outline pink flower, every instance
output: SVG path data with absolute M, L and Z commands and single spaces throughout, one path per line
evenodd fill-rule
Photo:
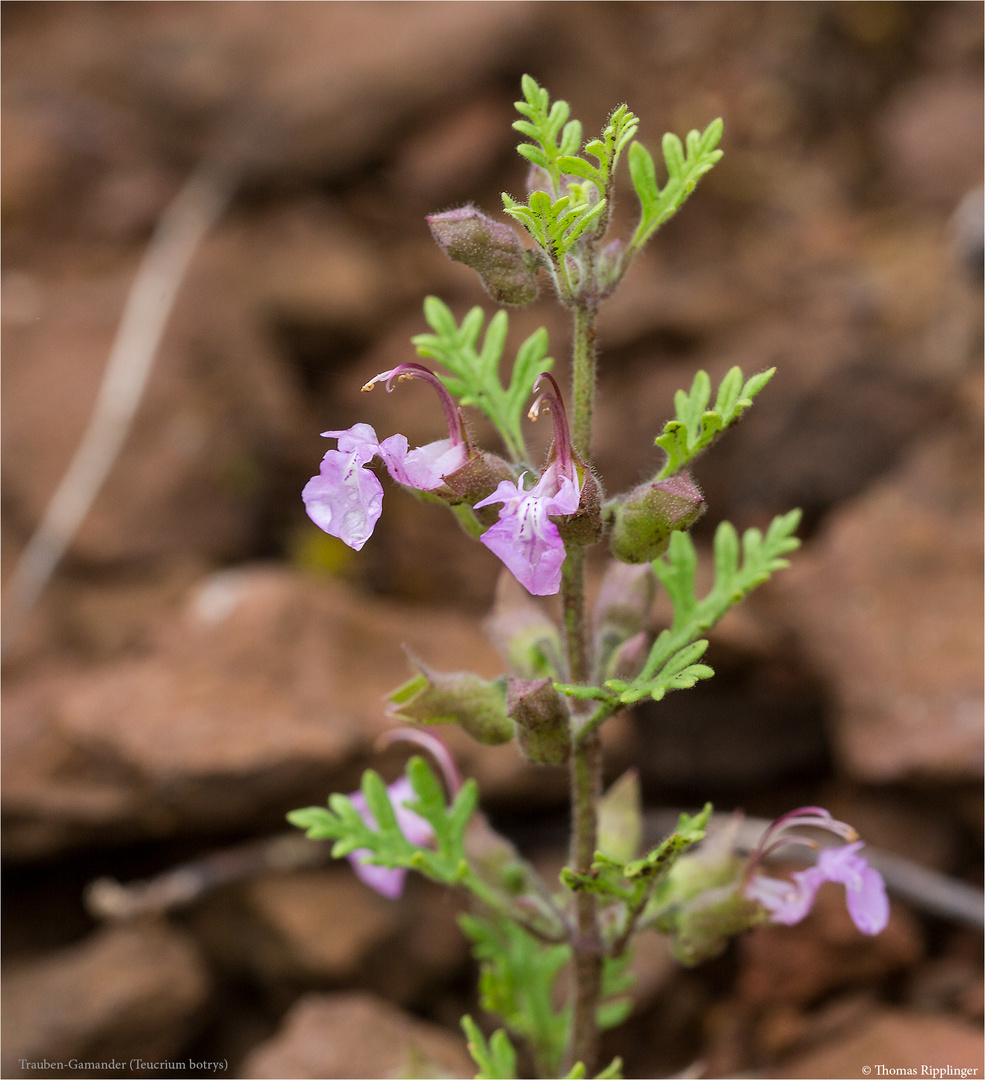
M 429 491 L 440 486 L 445 476 L 456 471 L 468 460 L 469 452 L 460 415 L 451 396 L 434 374 L 423 365 L 407 363 L 379 375 L 362 387 L 366 392 L 378 381 L 386 380 L 388 391 L 394 379 L 420 378 L 431 383 L 438 392 L 449 428 L 449 437 L 411 450 L 405 436 L 396 433 L 380 442 L 370 424 L 358 423 L 347 430 L 322 432 L 323 436 L 337 438 L 337 447 L 324 454 L 319 473 L 304 486 L 302 497 L 309 517 L 324 531 L 337 537 L 355 550 L 360 550 L 372 534 L 382 512 L 383 488 L 377 476 L 368 466 L 375 457 L 380 457 L 394 481 L 418 490 Z
M 408 778 L 402 777 L 387 787 L 387 791 L 401 831 L 410 843 L 420 846 L 430 843 L 434 834 L 430 824 L 405 806 L 405 802 L 415 797 Z M 347 856 L 356 874 L 365 884 L 389 899 L 396 899 L 401 895 L 407 871 L 403 867 L 391 868 L 362 861 L 372 853 L 366 849 L 357 849 Z M 352 804 L 366 823 L 375 830 L 377 823 L 361 791 L 349 795 Z
M 407 807 L 405 803 L 416 797 L 408 778 L 404 775 L 386 787 L 400 830 L 408 842 L 419 847 L 429 845 L 434 837 L 434 831 L 429 822 Z M 462 780 L 453 760 L 443 742 L 434 735 L 414 728 L 406 727 L 384 733 L 377 746 L 385 746 L 397 741 L 408 741 L 428 751 L 440 768 L 450 795 L 454 795 L 461 786 Z M 402 893 L 407 870 L 401 867 L 391 868 L 362 861 L 372 854 L 368 849 L 358 849 L 351 852 L 347 857 L 356 875 L 372 889 L 389 899 L 397 899 Z M 349 795 L 350 802 L 371 829 L 376 830 L 379 826 L 360 790 Z
M 560 589 L 562 566 L 566 555 L 564 542 L 552 517 L 573 514 L 579 507 L 581 490 L 570 441 L 565 412 L 556 383 L 550 375 L 540 376 L 549 380 L 555 392 L 546 392 L 537 399 L 529 413 L 534 420 L 542 402 L 547 402 L 552 410 L 555 434 L 553 459 L 530 491 L 523 488 L 524 473 L 516 483 L 504 479 L 492 494 L 474 505 L 475 509 L 502 502 L 498 520 L 479 539 L 499 558 L 532 595 L 554 595 Z
M 308 481 L 301 493 L 310 519 L 325 532 L 335 536 L 357 551 L 361 549 L 371 535 L 382 512 L 383 488 L 375 473 L 364 467 L 380 452 L 375 430 L 368 424 L 360 423 L 347 430 L 322 432 L 323 437 L 335 437 L 338 441 L 337 449 L 328 450 L 322 460 L 319 474 Z
M 845 886 L 848 912 L 859 931 L 868 935 L 879 934 L 888 923 L 890 909 L 883 879 L 858 852 L 864 844 L 860 841 L 821 850 L 814 866 L 791 874 L 792 882 L 751 873 L 767 853 L 786 843 L 800 843 L 815 847 L 813 842 L 797 836 L 780 835 L 785 829 L 801 824 L 821 828 L 849 838 L 857 835 L 850 826 L 832 819 L 829 813 L 821 808 L 809 807 L 784 815 L 767 830 L 750 860 L 744 895 L 762 905 L 773 922 L 790 925 L 800 922 L 812 908 L 818 890 L 824 882 L 834 882 Z
M 531 490 L 525 491 L 522 486 L 524 474 L 517 483 L 502 481 L 493 494 L 475 505 L 476 509 L 499 502 L 503 504 L 499 520 L 480 537 L 482 543 L 499 557 L 520 583 L 533 595 L 554 595 L 560 587 L 565 548 L 557 527 L 550 519 L 550 515 L 564 515 L 572 513 L 578 508 L 580 492 L 576 482 L 567 476 L 558 476 L 556 465 L 551 465 Z

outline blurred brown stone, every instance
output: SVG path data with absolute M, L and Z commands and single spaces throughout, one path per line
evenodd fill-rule
M 466 1052 L 464 1036 L 416 1019 L 381 1000 L 365 994 L 309 995 L 299 1000 L 286 1017 L 280 1033 L 255 1049 L 245 1061 L 241 1075 L 254 1080 L 286 1078 L 328 1080 L 347 1078 L 394 1078 L 411 1075 L 470 1076 L 475 1068 Z
M 358 786 L 360 766 L 373 760 L 372 743 L 393 722 L 386 718 L 384 697 L 410 675 L 404 645 L 420 656 L 436 656 L 447 670 L 473 669 L 490 678 L 499 664 L 475 622 L 451 613 L 426 612 L 366 599 L 340 582 L 320 581 L 276 565 L 256 565 L 218 573 L 196 585 L 144 653 L 92 668 L 43 665 L 7 682 L 3 801 L 8 855 L 32 856 L 91 840 L 223 829 L 249 822 L 275 824 L 287 810 Z M 567 785 L 564 769 L 547 770 L 525 763 L 514 746 L 482 747 L 451 724 L 437 730 L 455 755 L 464 774 L 476 776 L 487 800 L 525 797 L 559 800 Z M 628 732 L 617 720 L 609 725 L 608 744 L 617 756 Z
M 746 1003 L 761 1008 L 766 1005 L 806 1005 L 836 990 L 861 985 L 914 967 L 924 954 L 919 926 L 905 910 L 894 906 L 888 928 L 871 938 L 860 934 L 848 915 L 842 886 L 826 885 L 819 893 L 810 914 L 803 922 L 791 927 L 773 925 L 757 928 L 739 939 L 740 967 L 736 993 Z
M 337 869 L 264 877 L 247 886 L 247 902 L 281 941 L 285 955 L 285 967 L 292 966 L 304 975 L 339 980 L 357 975 L 368 949 L 394 931 L 399 914 L 398 906 L 375 893 L 356 878 L 346 865 Z
M 241 254 L 219 237 L 201 251 L 178 298 L 174 317 L 164 335 L 133 430 L 70 549 L 70 558 L 131 568 L 164 559 L 240 557 L 255 545 L 266 489 L 279 467 L 296 455 L 298 398 L 287 371 L 279 365 L 253 311 L 245 304 Z M 39 317 L 4 327 L 6 360 L 4 486 L 8 509 L 4 523 L 22 545 L 36 524 L 69 463 L 89 417 L 137 263 L 116 261 L 109 270 L 85 265 L 54 266 L 42 263 L 26 272 L 38 291 Z M 44 400 L 47 423 L 37 423 L 36 405 Z
M 778 582 L 790 601 L 790 615 L 812 657 L 831 682 L 838 706 L 833 734 L 840 759 L 848 774 L 872 782 L 915 777 L 980 778 L 982 766 L 982 607 L 980 449 L 978 437 L 958 431 L 917 447 L 900 470 L 837 513 L 811 551 L 801 552 Z
M 897 187 L 911 198 L 940 203 L 953 208 L 967 190 L 981 183 L 983 146 L 982 130 L 984 119 L 980 73 L 951 73 L 933 75 L 906 83 L 888 102 L 880 122 L 879 136 L 887 154 L 890 173 Z
M 931 1075 L 920 1070 L 945 1070 L 936 1075 L 961 1075 L 960 1070 L 977 1070 L 965 1073 L 968 1077 L 980 1074 L 983 1067 L 983 1047 L 981 1030 L 969 1024 L 941 1016 L 931 1016 L 899 1009 L 883 1009 L 823 1047 L 783 1062 L 777 1069 L 761 1074 L 770 1077 L 808 1079 L 820 1077 L 856 1079 L 866 1067 L 868 1076 L 885 1075 Z
M 201 1014 L 209 996 L 209 978 L 194 944 L 183 934 L 159 924 L 149 923 L 101 929 L 81 943 L 56 951 L 38 961 L 5 972 L 3 1024 L 5 1072 L 12 1077 L 22 1072 L 18 1059 L 63 1061 L 67 1064 L 71 1058 L 98 1062 L 116 1058 L 127 1062 L 135 1056 L 155 1063 L 175 1055 L 201 1022 Z M 71 1069 L 49 1075 L 74 1075 Z
M 8 852 L 35 853 L 81 839 L 91 829 L 102 835 L 158 834 L 267 818 L 287 800 L 321 801 L 340 782 L 354 788 L 358 781 L 357 759 L 365 760 L 375 737 L 391 724 L 385 718 L 381 697 L 405 679 L 404 643 L 422 653 L 434 650 L 457 667 L 494 665 L 479 630 L 456 616 L 425 618 L 360 599 L 340 583 L 320 583 L 282 568 L 256 566 L 217 574 L 196 587 L 147 653 L 84 671 L 44 667 L 7 686 L 8 740 L 4 757 Z

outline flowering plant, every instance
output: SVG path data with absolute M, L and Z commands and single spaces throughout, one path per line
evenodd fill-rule
M 418 355 L 444 370 L 409 361 L 374 377 L 362 389 L 418 379 L 437 393 L 449 436 L 411 450 L 403 434 L 380 438 L 368 423 L 322 433 L 335 441 L 302 494 L 309 515 L 318 526 L 358 551 L 369 541 L 383 508 L 383 486 L 371 466 L 377 458 L 396 484 L 447 505 L 465 530 L 483 543 L 530 596 L 501 597 L 488 628 L 508 668 L 501 679 L 433 671 L 416 659 L 417 674 L 389 696 L 393 717 L 419 726 L 454 722 L 489 745 L 512 741 L 530 762 L 570 769 L 572 811 L 570 859 L 555 890 L 481 817 L 475 780 L 462 780 L 442 743 L 419 727 L 397 728 L 393 736 L 418 744 L 438 764 L 441 780 L 422 755 L 409 759 L 406 774 L 388 787 L 369 769 L 358 792 L 289 815 L 311 838 L 334 841 L 333 856 L 349 858 L 366 884 L 389 897 L 399 896 L 407 869 L 472 893 L 477 907 L 461 921 L 480 963 L 482 1006 L 505 1023 L 488 1040 L 469 1016 L 462 1021 L 481 1077 L 517 1076 L 516 1040 L 522 1041 L 539 1076 L 595 1075 L 600 1033 L 628 1016 L 626 961 L 637 933 L 664 932 L 679 960 L 690 965 L 722 952 L 730 937 L 760 922 L 794 923 L 805 917 L 824 881 L 845 886 L 849 913 L 862 933 L 877 934 L 889 919 L 883 880 L 865 861 L 855 830 L 814 806 L 778 818 L 746 860 L 734 853 L 728 830 L 706 840 L 712 807 L 681 817 L 676 829 L 652 850 L 642 852 L 638 785 L 628 776 L 603 795 L 600 728 L 613 714 L 646 698 L 656 701 L 714 675 L 704 660 L 708 631 L 731 607 L 783 566 L 797 542 L 798 510 L 779 516 L 763 531 L 720 524 L 714 536 L 714 582 L 703 596 L 696 589 L 697 552 L 687 532 L 706 507 L 689 469 L 693 461 L 743 415 L 774 374 L 729 371 L 715 393 L 704 371 L 675 400 L 675 415 L 654 438 L 666 460 L 647 482 L 609 498 L 592 464 L 597 314 L 643 247 L 720 158 L 721 120 L 680 140 L 667 133 L 661 146 L 668 179 L 660 185 L 652 155 L 634 138 L 640 121 L 623 105 L 615 109 L 601 135 L 582 146 L 582 126 L 528 76 L 514 127 L 528 138 L 517 149 L 530 165 L 526 202 L 503 194 L 504 212 L 523 226 L 533 243 L 528 248 L 514 229 L 469 205 L 428 218 L 434 239 L 451 258 L 476 270 L 492 298 L 505 306 L 531 303 L 545 277 L 574 320 L 569 403 L 551 373 L 546 331 L 538 330 L 519 346 L 508 384 L 499 375 L 509 322 L 501 310 L 489 323 L 480 347 L 484 313 L 476 307 L 459 323 L 441 300 L 428 298 L 423 311 L 432 332 L 413 338 Z M 785 881 L 765 875 L 763 862 L 779 845 L 816 843 L 791 830 L 807 827 L 846 842 L 820 851 L 816 864 Z M 609 239 L 615 174 L 624 153 L 639 206 L 639 221 L 629 238 Z M 585 598 L 585 554 L 603 541 L 614 556 L 591 614 Z M 553 416 L 553 443 L 539 469 L 526 450 L 521 417 Z M 482 411 L 502 437 L 502 454 L 474 445 L 463 409 Z M 650 602 L 659 583 L 674 606 L 671 624 L 653 633 Z M 561 626 L 531 597 L 561 594 Z M 560 1002 L 555 985 L 563 968 L 571 968 L 569 999 Z M 597 1076 L 621 1076 L 618 1058 Z

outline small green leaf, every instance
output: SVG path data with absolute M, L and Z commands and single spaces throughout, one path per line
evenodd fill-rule
M 461 1024 L 467 1039 L 468 1050 L 479 1069 L 474 1080 L 513 1080 L 516 1076 L 516 1053 L 505 1031 L 498 1028 L 487 1041 L 482 1033 L 470 1016 L 462 1016 Z
M 308 808 L 292 812 L 287 818 L 291 823 L 306 830 L 310 838 L 333 840 L 332 857 L 340 858 L 358 850 L 367 852 L 364 860 L 380 866 L 415 869 L 434 880 L 448 884 L 460 884 L 469 873 L 464 848 L 464 834 L 478 798 L 475 780 L 467 780 L 449 808 L 441 783 L 421 757 L 413 757 L 408 762 L 406 773 L 416 797 L 406 807 L 430 823 L 434 833 L 434 846 L 421 847 L 409 842 L 400 828 L 389 791 L 378 774 L 369 769 L 364 775 L 361 790 L 373 820 L 369 821 L 354 807 L 349 796 L 332 793 L 328 808 Z
M 653 157 L 639 143 L 632 143 L 629 151 L 630 173 L 641 207 L 640 222 L 630 242 L 628 254 L 634 256 L 663 223 L 673 215 L 693 190 L 701 176 L 711 169 L 721 156 L 721 151 L 716 148 L 723 131 L 722 120 L 712 121 L 702 134 L 692 130 L 686 137 L 686 151 L 677 135 L 666 133 L 661 146 L 669 178 L 662 189 L 658 184 Z
M 726 375 L 719 387 L 714 408 L 708 408 L 711 397 L 711 384 L 707 373 L 702 370 L 696 373 L 690 392 L 678 391 L 675 395 L 675 418 L 665 424 L 663 433 L 654 440 L 656 444 L 665 450 L 668 458 L 656 479 L 661 480 L 673 475 L 714 442 L 724 430 L 736 423 L 752 404 L 755 397 L 771 378 L 775 368 L 751 377 L 743 386 L 743 376 L 739 367 L 733 367 Z
M 440 376 L 447 389 L 464 404 L 479 409 L 496 425 L 514 461 L 526 461 L 527 455 L 522 432 L 522 420 L 535 377 L 542 372 L 550 371 L 555 361 L 546 354 L 548 346 L 547 332 L 541 328 L 529 337 L 518 349 L 508 386 L 501 381 L 499 371 L 509 327 L 508 317 L 505 311 L 498 311 L 489 322 L 480 349 L 478 344 L 485 319 L 483 309 L 474 306 L 458 325 L 446 305 L 434 297 L 427 297 L 424 306 L 425 318 L 434 333 L 417 335 L 411 340 L 419 356 L 438 362 L 452 374 Z
M 483 1008 L 501 1017 L 510 1032 L 526 1041 L 531 1049 L 541 1075 L 556 1075 L 567 1041 L 570 1024 L 570 1008 L 566 1005 L 555 1007 L 555 986 L 559 973 L 569 960 L 571 951 L 568 944 L 546 945 L 538 941 L 512 920 L 464 914 L 458 917 L 461 928 L 473 944 L 473 954 L 480 963 L 480 994 Z
M 713 542 L 715 573 L 714 585 L 700 600 L 695 593 L 695 573 L 697 557 L 693 542 L 686 532 L 672 534 L 666 553 L 652 563 L 654 572 L 666 589 L 674 607 L 672 627 L 663 630 L 654 643 L 639 675 L 629 684 L 610 679 L 605 686 L 627 704 L 641 698 L 692 685 L 694 681 L 710 677 L 711 669 L 695 662 L 704 652 L 705 644 L 701 637 L 736 603 L 788 563 L 784 557 L 800 545 L 794 534 L 800 519 L 800 510 L 794 510 L 773 519 L 765 535 L 755 528 L 747 529 L 740 542 L 734 527 L 726 521 L 719 525 Z

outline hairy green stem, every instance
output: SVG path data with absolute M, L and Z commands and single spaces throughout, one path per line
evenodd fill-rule
M 602 954 L 596 895 L 586 890 L 576 892 L 576 931 L 573 943 L 573 969 L 572 1034 L 567 1056 L 568 1068 L 580 1060 L 591 1076 L 598 1056 L 599 1034 L 597 1016 L 601 988 Z M 597 819 L 602 780 L 601 746 L 597 730 L 573 743 L 570 767 L 572 819 L 570 863 L 575 872 L 589 874 L 597 845 Z M 591 453 L 596 357 L 595 301 L 590 299 L 576 307 L 573 349 L 573 441 L 576 450 L 586 463 Z M 575 684 L 588 681 L 591 665 L 587 643 L 585 601 L 585 548 L 571 544 L 568 549 L 562 576 L 562 597 L 570 675 Z
M 590 460 L 592 449 L 592 433 L 596 371 L 596 302 L 594 298 L 588 298 L 575 309 L 573 352 L 572 356 L 573 408 L 572 436 L 574 447 L 585 462 Z
M 589 1075 L 593 1074 L 598 1055 L 599 1033 L 597 1017 L 601 987 L 603 957 L 598 922 L 597 897 L 589 890 L 580 890 L 575 894 L 577 934 L 573 942 L 574 980 L 571 1041 L 567 1063 L 569 1067 L 579 1061 L 584 1064 Z M 601 790 L 601 746 L 597 731 L 573 749 L 571 762 L 572 822 L 570 863 L 578 873 L 590 873 L 597 844 L 597 811 Z

